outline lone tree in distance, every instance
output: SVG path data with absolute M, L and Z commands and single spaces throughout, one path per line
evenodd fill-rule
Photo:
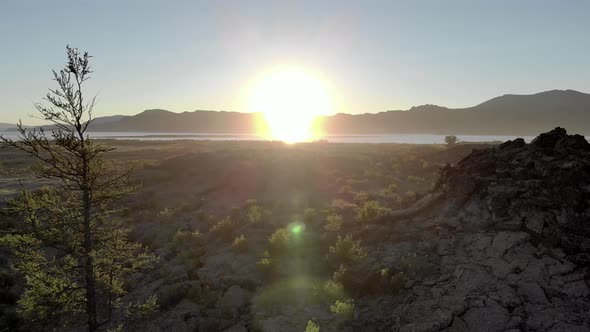
M 453 135 L 450 135 L 445 137 L 445 143 L 449 146 L 454 146 L 457 142 L 457 137 Z

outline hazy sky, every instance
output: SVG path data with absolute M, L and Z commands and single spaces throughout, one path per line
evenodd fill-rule
M 88 93 L 100 93 L 96 115 L 134 114 L 148 108 L 162 108 L 178 112 L 204 109 L 244 111 L 245 92 L 257 75 L 275 65 L 293 65 L 308 68 L 329 82 L 330 91 L 335 95 L 335 112 L 359 113 L 408 108 L 413 105 L 430 103 L 453 107 L 466 107 L 504 93 L 529 93 L 552 89 L 572 89 L 590 92 L 590 1 L 474 1 L 341 1 L 124 1 L 0 0 L 0 122 L 14 122 L 21 118 L 31 124 L 26 115 L 34 112 L 31 102 L 39 101 L 51 85 L 51 69 L 59 69 L 65 62 L 65 47 L 68 43 L 94 55 L 94 73 Z

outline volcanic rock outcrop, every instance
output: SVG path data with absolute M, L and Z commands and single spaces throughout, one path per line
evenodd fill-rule
M 362 268 L 371 271 L 364 280 L 357 280 L 361 295 L 356 304 L 352 330 L 364 331 L 590 331 L 590 145 L 582 135 L 567 135 L 566 129 L 556 128 L 527 144 L 521 139 L 505 142 L 499 146 L 476 150 L 456 165 L 443 170 L 436 191 L 429 196 L 438 199 L 432 203 L 419 202 L 424 208 L 411 211 L 407 218 L 384 221 L 373 231 L 363 233 L 362 237 L 375 236 L 386 237 L 386 241 L 364 241 L 374 243 L 366 264 Z M 412 258 L 412 271 L 400 293 L 383 295 L 384 288 L 374 292 L 375 276 L 383 275 L 383 271 L 399 268 L 400 263 L 409 253 Z

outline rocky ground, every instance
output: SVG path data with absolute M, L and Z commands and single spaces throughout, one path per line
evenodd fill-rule
M 243 234 L 252 240 L 249 249 L 237 249 L 208 233 L 200 249 L 207 254 L 186 257 L 186 246 L 179 245 L 184 256 L 171 247 L 159 249 L 157 253 L 166 261 L 158 272 L 138 277 L 138 286 L 128 299 L 140 299 L 150 294 L 158 294 L 163 310 L 156 318 L 127 326 L 132 329 L 151 331 L 303 331 L 309 319 L 325 331 L 590 331 L 590 222 L 590 144 L 580 135 L 567 135 L 565 130 L 558 128 L 540 136 L 528 145 L 521 138 L 498 146 L 476 149 L 455 165 L 444 167 L 433 192 L 418 195 L 416 202 L 406 210 L 391 211 L 370 222 L 360 223 L 345 217 L 341 232 L 361 241 L 366 255 L 337 278 L 338 269 L 326 259 L 321 244 L 333 241 L 327 233 L 321 235 L 323 221 L 308 221 L 310 238 L 305 254 L 272 257 L 286 261 L 308 260 L 308 280 L 288 279 L 289 269 L 284 261 L 278 269 L 284 272 L 281 278 L 268 279 L 255 267 L 273 228 L 242 225 L 230 235 Z M 355 303 L 349 316 L 335 313 L 324 299 L 309 300 L 319 291 L 313 278 L 330 278 L 332 271 L 348 297 Z
M 410 278 L 400 294 L 384 296 L 362 296 L 355 307 L 352 330 L 369 331 L 590 331 L 590 222 L 590 144 L 580 135 L 568 135 L 564 129 L 557 128 L 526 144 L 520 139 L 509 141 L 496 148 L 476 150 L 454 167 L 445 170 L 440 190 L 444 195 L 442 201 L 413 218 L 384 224 L 375 228 L 381 238 L 386 231 L 390 239 L 368 250 L 373 261 L 364 267 L 374 276 L 409 249 L 421 258 L 422 269 L 428 272 L 415 279 Z M 367 278 L 365 286 L 375 283 L 372 278 Z
M 125 331 L 304 331 L 310 320 L 324 331 L 590 331 L 590 145 L 582 136 L 570 135 L 558 127 L 527 144 L 520 139 L 493 146 L 422 147 L 395 145 L 306 145 L 286 147 L 275 144 L 197 143 L 175 150 L 163 145 L 167 158 L 157 158 L 157 148 L 145 147 L 153 159 L 136 173 L 144 188 L 126 204 L 134 238 L 159 255 L 161 261 L 151 270 L 134 275 L 127 288 L 131 290 L 122 303 L 139 303 L 156 294 L 160 312 L 131 322 L 120 316 Z M 282 230 L 294 230 L 293 221 L 302 228 L 296 233 L 287 233 L 280 249 L 275 242 Z M 127 158 L 139 149 L 133 145 L 119 154 Z M 341 218 L 337 227 L 328 220 L 335 215 Z M 351 240 L 338 249 L 338 238 Z M 145 160 L 144 150 L 137 159 Z

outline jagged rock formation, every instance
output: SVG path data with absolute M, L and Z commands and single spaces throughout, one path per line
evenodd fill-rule
M 498 149 L 489 149 L 475 152 L 460 163 L 448 181 L 448 195 L 455 200 L 447 206 L 448 212 L 460 207 L 453 204 L 464 204 L 463 211 L 472 217 L 465 219 L 464 226 L 480 230 L 493 229 L 497 231 L 523 231 L 529 234 L 533 243 L 550 248 L 561 248 L 575 264 L 590 265 L 590 195 L 590 144 L 580 135 L 567 135 L 565 129 L 557 128 L 552 131 L 541 135 L 528 145 L 519 139 L 502 144 Z M 456 200 L 462 200 L 464 195 L 470 195 L 464 203 Z
M 446 170 L 437 193 L 444 197 L 436 204 L 412 213 L 405 219 L 382 223 L 363 237 L 388 235 L 387 241 L 372 241 L 369 260 L 362 268 L 373 272 L 364 274 L 366 278 L 358 281 L 361 298 L 357 301 L 352 329 L 366 331 L 519 331 L 590 331 L 590 291 L 588 285 L 590 278 L 590 144 L 580 135 L 567 135 L 565 129 L 558 128 L 541 135 L 528 145 L 521 138 L 495 147 L 474 151 L 457 165 Z M 415 254 L 414 265 L 416 272 L 406 283 L 406 288 L 395 296 L 369 290 L 375 285 L 375 276 L 387 268 L 394 268 L 407 252 Z

